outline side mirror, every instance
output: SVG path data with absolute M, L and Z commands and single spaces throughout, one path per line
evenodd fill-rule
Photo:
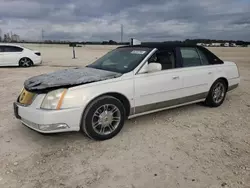
M 147 64 L 143 66 L 139 73 L 140 74 L 148 73 L 153 72 L 161 71 L 162 69 L 162 65 L 159 63 L 152 62 L 152 63 Z
M 149 63 L 147 67 L 147 72 L 155 72 L 163 70 L 162 69 L 162 65 L 159 63 L 151 62 L 153 63 Z

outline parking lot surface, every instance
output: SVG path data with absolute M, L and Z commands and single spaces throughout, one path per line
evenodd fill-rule
M 197 104 L 187 106 L 139 117 L 126 122 L 121 132 L 111 140 L 100 142 L 94 141 L 77 132 L 48 135 L 42 135 L 24 126 L 14 116 L 12 107 L 26 79 L 33 76 L 69 67 L 83 66 L 111 50 L 115 46 L 85 46 L 76 48 L 76 59 L 72 59 L 72 48 L 65 45 L 25 45 L 31 48 L 41 51 L 44 60 L 43 65 L 29 68 L 14 68 L 8 67 L 0 68 L 0 188 L 12 187 L 25 188 L 55 187 L 60 188 L 95 188 L 99 187 L 124 188 L 168 188 L 182 187 L 187 188 L 215 188 L 219 187 L 250 188 L 250 48 L 210 48 L 210 50 L 223 59 L 236 62 L 239 68 L 241 76 L 241 84 L 236 90 L 228 94 L 223 105 L 217 108 L 210 108 Z

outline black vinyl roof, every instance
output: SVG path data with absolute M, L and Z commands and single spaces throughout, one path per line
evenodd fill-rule
M 157 42 L 153 42 L 151 43 L 143 43 L 139 45 L 132 45 L 119 47 L 119 48 L 136 47 L 141 47 L 152 48 L 163 49 L 167 49 L 179 47 L 201 47 L 196 45 L 191 45 L 180 43 L 171 43 Z
M 195 45 L 189 44 L 180 43 L 176 43 L 158 42 L 151 42 L 147 43 L 143 43 L 140 45 L 132 45 L 117 47 L 120 48 L 138 48 L 142 47 L 147 48 L 152 48 L 150 49 L 157 48 L 159 50 L 171 50 L 180 47 L 192 47 L 197 48 L 203 51 L 211 61 L 215 61 L 213 60 L 216 59 L 218 60 L 217 64 L 219 62 L 223 63 L 223 61 L 217 56 L 209 50 L 206 48 L 202 46 Z

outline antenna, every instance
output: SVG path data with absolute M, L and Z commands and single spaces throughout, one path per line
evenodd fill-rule
M 123 41 L 123 24 L 121 24 L 121 44 Z

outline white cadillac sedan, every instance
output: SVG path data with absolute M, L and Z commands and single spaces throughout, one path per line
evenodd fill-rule
M 204 102 L 205 105 L 212 107 L 217 107 L 222 104 L 228 91 L 235 89 L 239 85 L 240 77 L 236 63 L 221 60 L 207 49 L 199 46 L 174 45 L 170 45 L 162 43 L 153 43 L 151 44 L 119 47 L 105 55 L 86 67 L 68 69 L 33 77 L 25 81 L 23 89 L 14 104 L 14 112 L 16 117 L 25 125 L 41 133 L 51 133 L 73 131 L 82 131 L 92 139 L 101 140 L 110 139 L 119 133 L 123 126 L 125 119 L 193 103 Z
M 34 51 L 23 47 L 19 45 L 11 44 L 0 43 L 0 66 L 13 66 L 28 67 L 42 63 L 41 53 L 38 51 Z

